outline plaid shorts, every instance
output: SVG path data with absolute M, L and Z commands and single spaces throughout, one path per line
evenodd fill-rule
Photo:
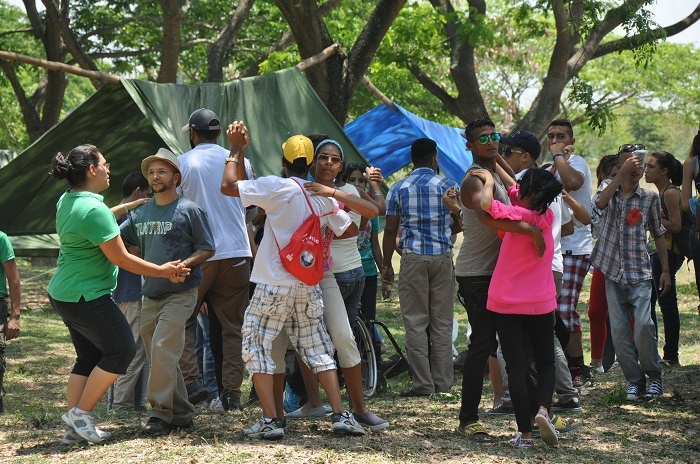
M 257 285 L 249 306 L 245 313 L 242 331 L 242 358 L 249 373 L 275 374 L 276 362 L 283 363 L 284 359 L 273 359 L 273 343 L 283 330 L 308 367 L 315 373 L 336 368 L 333 356 L 335 350 L 323 320 L 323 305 L 320 288 L 316 286 L 309 286 L 301 283 L 293 286 L 278 286 L 262 284 Z
M 577 255 L 563 254 L 563 284 L 561 292 L 558 299 L 558 312 L 562 320 L 570 332 L 582 332 L 580 315 L 576 311 L 580 293 L 585 277 L 589 269 L 590 265 L 589 255 Z

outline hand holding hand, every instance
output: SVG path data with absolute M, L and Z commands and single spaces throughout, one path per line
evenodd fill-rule
M 247 129 L 242 121 L 233 121 L 228 127 L 226 131 L 227 137 L 230 144 L 233 149 L 235 147 L 242 151 L 248 146 L 249 142 L 248 134 Z
M 364 176 L 367 180 L 372 182 L 376 182 L 380 184 L 384 182 L 384 178 L 381 172 L 381 168 L 377 167 L 367 167 L 365 170 Z

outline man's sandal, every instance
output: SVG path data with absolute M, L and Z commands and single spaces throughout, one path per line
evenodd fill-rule
M 476 422 L 471 424 L 467 425 L 463 428 L 458 428 L 457 430 L 459 434 L 464 436 L 470 441 L 478 443 L 493 443 L 498 440 L 494 437 L 490 436 L 486 431 L 481 423 Z

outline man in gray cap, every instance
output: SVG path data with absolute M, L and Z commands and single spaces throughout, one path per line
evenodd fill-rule
M 197 301 L 197 287 L 202 281 L 202 270 L 200 265 L 214 254 L 214 242 L 209 226 L 206 213 L 195 203 L 177 194 L 176 187 L 182 178 L 177 157 L 167 149 L 160 148 L 157 153 L 144 159 L 141 166 L 143 175 L 147 178 L 155 198 L 138 209 L 128 212 L 127 218 L 120 226 L 122 238 L 126 244 L 139 247 L 143 258 L 158 264 L 180 259 L 192 272 L 188 275 L 173 276 L 169 280 L 145 277 L 142 289 L 144 297 L 141 316 L 141 334 L 151 367 L 147 391 L 148 400 L 151 406 L 150 416 L 143 431 L 150 436 L 164 435 L 176 428 L 191 427 L 195 408 L 188 400 L 187 392 L 179 362 L 183 350 L 185 324 L 192 313 Z
M 221 134 L 220 120 L 213 111 L 203 108 L 193 112 L 183 130 L 189 134 L 191 149 L 180 157 L 180 169 L 182 173 L 181 193 L 207 211 L 216 247 L 216 254 L 202 265 L 203 277 L 196 308 L 187 323 L 185 348 L 180 362 L 191 402 L 195 404 L 207 399 L 208 391 L 203 387 L 194 349 L 194 326 L 199 308 L 204 298 L 208 294 L 214 314 L 220 323 L 220 331 L 210 330 L 212 350 L 215 360 L 220 399 L 225 410 L 229 411 L 241 409 L 241 387 L 244 376 L 244 364 L 241 357 L 241 331 L 244 313 L 249 301 L 249 284 L 252 255 L 247 233 L 244 208 L 240 199 L 221 195 L 219 181 L 223 175 L 229 151 L 215 143 Z M 253 178 L 252 169 L 246 159 L 246 178 Z

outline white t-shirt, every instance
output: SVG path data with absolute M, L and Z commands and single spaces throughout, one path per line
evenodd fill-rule
M 253 180 L 237 181 L 241 201 L 244 206 L 256 205 L 264 209 L 267 215 L 263 237 L 258 249 L 250 280 L 257 283 L 284 286 L 297 285 L 300 281 L 284 268 L 279 257 L 279 250 L 288 244 L 293 234 L 311 213 L 307 203 L 303 196 L 307 194 L 299 187 L 308 181 L 297 178 L 286 179 L 275 176 L 268 176 Z M 326 225 L 337 235 L 342 235 L 352 222 L 348 214 L 340 209 L 335 199 L 309 195 L 309 199 L 320 219 L 322 226 Z M 323 216 L 335 210 L 334 214 Z
M 214 239 L 216 250 L 215 254 L 209 261 L 240 257 L 252 257 L 245 221 L 245 210 L 239 198 L 227 196 L 221 193 L 220 188 L 225 166 L 225 161 L 230 152 L 217 144 L 202 143 L 179 157 L 182 180 L 179 189 L 183 195 L 193 201 L 206 211 Z M 246 158 L 246 174 L 252 179 L 253 172 Z
M 331 243 L 331 255 L 333 259 L 333 265 L 332 272 L 335 273 L 350 271 L 362 266 L 361 259 L 357 244 L 357 236 L 343 239 L 334 239 Z M 360 197 L 356 187 L 350 184 L 346 184 L 337 188 L 350 195 Z M 358 213 L 352 211 L 347 212 L 351 218 L 353 223 L 359 228 L 361 217 Z
M 563 258 L 561 250 L 561 227 L 572 220 L 571 214 L 568 207 L 563 200 L 562 195 L 558 195 L 548 208 L 554 213 L 554 220 L 552 226 L 552 231 L 554 247 L 554 252 L 552 264 L 552 270 L 563 273 Z M 515 175 L 516 180 L 520 180 L 524 174 L 529 168 L 526 168 Z
M 591 171 L 584 158 L 577 155 L 571 155 L 568 161 L 569 165 L 584 176 L 584 180 L 583 184 L 578 190 L 568 192 L 575 200 L 585 207 L 588 212 L 591 213 L 591 204 L 592 186 Z M 590 225 L 575 227 L 573 234 L 561 238 L 562 253 L 569 252 L 574 255 L 589 255 L 592 251 L 593 245 Z M 558 180 L 561 180 L 559 172 L 555 170 L 555 175 Z

